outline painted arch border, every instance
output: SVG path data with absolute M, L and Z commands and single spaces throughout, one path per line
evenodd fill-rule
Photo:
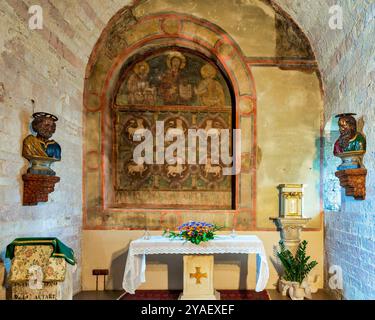
M 239 221 L 245 225 L 237 229 L 250 230 L 256 230 L 256 221 L 255 216 L 256 202 L 256 92 L 254 80 L 250 67 L 246 62 L 246 58 L 237 44 L 224 30 L 208 21 L 189 15 L 173 13 L 165 13 L 146 16 L 138 20 L 127 29 L 122 35 L 124 45 L 108 67 L 104 69 L 100 78 L 101 82 L 94 84 L 99 90 L 93 91 L 94 76 L 92 71 L 99 59 L 100 55 L 107 53 L 105 44 L 108 39 L 111 25 L 104 30 L 90 57 L 86 72 L 83 101 L 84 107 L 83 188 L 83 229 L 143 229 L 146 224 L 151 229 L 158 229 L 171 226 L 181 222 L 188 216 L 202 216 L 202 212 L 209 215 L 215 214 L 216 218 L 221 216 L 226 222 L 230 216 L 233 224 Z M 240 128 L 242 122 L 251 124 L 251 144 L 244 149 L 241 154 L 243 172 L 236 176 L 235 189 L 235 210 L 191 210 L 123 208 L 109 208 L 106 202 L 109 177 L 106 155 L 110 147 L 108 141 L 104 138 L 109 135 L 106 127 L 110 118 L 110 113 L 114 91 L 122 68 L 132 56 L 138 55 L 145 49 L 149 50 L 161 46 L 171 46 L 184 48 L 204 54 L 209 60 L 216 59 L 224 69 L 233 89 L 235 101 L 235 127 Z M 88 119 L 97 117 L 99 132 L 99 143 L 95 146 L 87 143 Z M 247 205 L 242 206 L 240 197 L 245 197 L 241 192 L 241 179 L 246 176 L 250 178 L 251 192 Z M 96 196 L 89 200 L 88 185 L 98 188 Z M 114 26 L 120 17 L 109 22 Z M 90 99 L 90 95 L 94 95 L 97 100 Z M 92 173 L 96 173 L 96 182 L 93 177 Z M 171 213 L 177 218 L 172 219 Z M 96 105 L 91 103 L 96 100 Z M 88 217 L 89 212 L 92 217 Z

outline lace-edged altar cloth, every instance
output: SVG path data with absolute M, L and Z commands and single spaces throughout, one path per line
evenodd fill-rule
M 129 248 L 128 255 L 123 280 L 123 289 L 130 294 L 135 294 L 135 290 L 145 281 L 146 259 L 146 254 L 181 254 L 185 255 L 202 254 L 227 254 L 231 253 L 242 254 L 257 254 L 257 262 L 256 291 L 259 292 L 265 289 L 269 276 L 269 268 L 263 242 L 257 236 L 251 235 L 239 235 L 235 237 L 219 235 L 213 240 L 196 245 L 186 241 L 178 239 L 171 239 L 160 236 L 152 236 L 148 241 L 142 238 L 131 241 Z

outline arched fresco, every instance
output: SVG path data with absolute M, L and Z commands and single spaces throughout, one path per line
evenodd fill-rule
M 262 231 L 266 226 L 273 227 L 265 220 L 266 212 L 258 222 L 256 216 L 257 167 L 262 160 L 262 151 L 257 144 L 257 96 L 251 66 L 261 66 L 270 62 L 266 59 L 249 59 L 229 34 L 215 24 L 193 15 L 172 12 L 147 14 L 135 7 L 125 7 L 114 16 L 106 27 L 92 52 L 86 72 L 84 99 L 85 113 L 84 184 L 84 226 L 88 229 L 133 229 L 174 227 L 179 223 L 188 219 L 202 219 L 242 230 L 255 230 L 260 220 Z M 135 167 L 130 158 L 119 158 L 120 131 L 123 137 L 140 125 L 152 129 L 156 119 L 150 115 L 145 118 L 145 111 L 153 106 L 162 109 L 174 107 L 181 116 L 183 106 L 201 108 L 204 97 L 195 94 L 189 103 L 185 103 L 183 97 L 165 97 L 155 80 L 159 71 L 162 75 L 167 69 L 166 54 L 170 50 L 199 57 L 217 69 L 215 80 L 223 87 L 224 99 L 218 98 L 231 108 L 231 113 L 215 105 L 211 106 L 211 111 L 227 113 L 230 118 L 221 119 L 223 124 L 242 130 L 241 172 L 226 181 L 213 181 L 201 179 L 199 187 L 205 190 L 219 192 L 209 200 L 203 192 L 197 192 L 195 199 L 191 192 L 198 186 L 197 178 L 205 178 L 204 168 L 170 168 L 169 178 L 167 169 L 152 167 Z M 315 71 L 316 64 L 310 47 L 302 48 L 292 48 L 285 43 L 287 36 L 284 32 L 293 33 L 293 39 L 300 39 L 294 25 L 285 26 L 289 20 L 279 18 L 279 33 L 285 34 L 278 38 L 277 49 L 279 53 L 286 52 L 287 56 L 306 51 L 306 60 L 295 62 L 292 58 L 286 61 L 280 69 L 306 69 L 307 74 Z M 153 57 L 153 53 L 159 54 L 161 61 L 152 63 L 163 67 L 143 67 L 153 79 L 148 81 L 147 90 L 137 96 L 129 96 L 129 88 L 135 88 L 132 84 L 136 84 L 135 70 L 136 64 Z M 122 118 L 115 114 L 125 115 L 125 105 L 132 105 L 131 112 L 138 109 L 138 119 Z M 192 110 L 178 120 L 183 126 L 200 125 L 193 123 Z M 202 76 L 200 71 L 196 73 L 191 89 L 188 85 L 184 94 L 189 96 L 189 90 L 197 89 Z M 174 193 L 184 191 L 188 192 L 177 201 Z M 176 179 L 171 179 L 171 175 L 179 170 L 184 172 Z M 174 126 L 178 125 L 176 118 L 170 119 Z M 246 44 L 245 52 L 252 49 Z M 221 74 L 225 81 L 219 79 Z M 247 43 L 240 39 L 242 44 Z
M 112 161 L 115 165 L 115 178 L 113 182 L 115 191 L 114 205 L 126 207 L 143 206 L 153 208 L 213 209 L 232 209 L 232 198 L 235 190 L 231 176 L 224 174 L 223 167 L 230 167 L 222 161 L 216 164 L 200 163 L 198 149 L 194 153 L 189 149 L 188 132 L 203 130 L 207 132 L 217 129 L 217 139 L 222 129 L 232 130 L 232 99 L 229 87 L 222 73 L 215 64 L 192 52 L 169 48 L 158 52 L 153 51 L 150 55 L 141 57 L 125 67 L 121 74 L 112 107 L 115 120 L 114 130 L 115 148 Z M 148 129 L 153 135 L 152 145 L 156 146 L 157 125 L 162 126 L 162 148 L 159 152 L 161 159 L 156 159 L 157 150 L 153 151 L 152 163 L 136 164 L 133 158 L 135 150 L 143 141 L 133 141 L 137 131 L 141 134 Z M 165 151 L 175 141 L 165 141 L 168 134 L 179 134 L 185 143 L 180 156 L 181 163 L 167 163 Z M 211 160 L 211 145 L 216 141 L 208 141 L 207 156 Z M 189 164 L 189 156 L 196 160 Z
M 174 224 L 190 215 L 204 216 L 209 220 L 220 220 L 222 224 L 228 224 L 228 218 L 233 220 L 242 215 L 246 225 L 252 221 L 254 182 L 251 160 L 254 156 L 255 131 L 254 126 L 256 107 L 255 89 L 251 73 L 239 48 L 224 31 L 204 20 L 187 15 L 168 14 L 154 15 L 135 21 L 127 10 L 122 10 L 112 25 L 112 29 L 105 30 L 103 40 L 99 42 L 93 53 L 88 67 L 84 98 L 86 112 L 85 131 L 86 138 L 85 185 L 85 220 L 87 228 L 143 228 L 146 224 L 150 228 L 159 228 L 166 224 Z M 139 125 L 152 130 L 157 120 L 166 120 L 167 125 L 206 129 L 209 125 L 223 129 L 241 128 L 246 138 L 246 145 L 242 147 L 241 159 L 244 164 L 239 176 L 223 176 L 221 166 L 190 165 L 185 167 L 159 166 L 137 167 L 131 160 L 131 151 L 134 147 L 127 138 Z M 171 54 L 182 57 L 180 63 L 184 64 L 176 79 L 171 76 Z M 178 81 L 177 91 L 168 94 L 168 84 Z M 142 81 L 142 73 L 147 74 Z M 210 93 L 205 89 L 210 86 Z M 240 194 L 245 189 L 247 194 Z

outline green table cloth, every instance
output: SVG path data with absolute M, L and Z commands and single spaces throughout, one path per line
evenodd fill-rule
M 15 246 L 39 245 L 51 245 L 53 248 L 52 257 L 64 258 L 70 265 L 75 265 L 76 261 L 74 256 L 74 252 L 71 248 L 67 246 L 57 238 L 41 237 L 36 238 L 17 238 L 8 245 L 6 249 L 6 258 L 12 259 L 14 256 L 14 252 Z

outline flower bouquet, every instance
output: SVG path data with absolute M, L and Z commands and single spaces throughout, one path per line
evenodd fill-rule
M 163 235 L 173 239 L 176 238 L 184 239 L 198 245 L 199 243 L 208 241 L 214 239 L 215 235 L 215 231 L 219 230 L 222 228 L 216 225 L 204 222 L 199 222 L 191 221 L 186 223 L 185 223 L 178 227 L 178 232 L 169 231 L 165 230 Z

